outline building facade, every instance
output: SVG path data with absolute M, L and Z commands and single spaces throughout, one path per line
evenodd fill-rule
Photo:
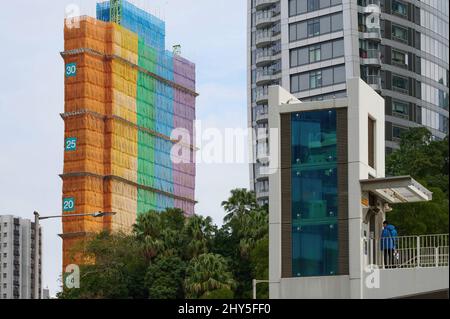
M 42 234 L 39 235 L 38 243 L 36 240 L 34 223 L 29 220 L 16 217 L 9 215 L 2 215 L 0 218 L 0 299 L 40 299 L 42 288 Z M 36 259 L 36 253 L 35 249 L 38 249 L 38 259 Z M 37 277 L 35 273 L 36 266 L 38 270 Z
M 268 121 L 268 86 L 280 85 L 302 101 L 323 100 L 347 96 L 346 78 L 359 77 L 365 81 L 385 99 L 386 119 L 385 133 L 387 154 L 397 148 L 401 133 L 409 127 L 426 126 L 438 140 L 448 135 L 449 77 L 449 5 L 447 1 L 431 0 L 422 1 L 408 0 L 248 0 L 248 126 L 255 128 L 252 150 L 254 164 L 250 168 L 251 183 L 261 203 L 267 202 L 269 191 L 268 177 L 261 173 L 267 166 L 268 137 L 265 131 Z
M 161 211 L 167 208 L 180 208 L 188 215 L 194 214 L 195 198 L 195 173 L 193 138 L 193 123 L 195 119 L 195 65 L 182 57 L 165 49 L 165 22 L 125 1 L 118 0 L 97 3 L 97 18 L 81 17 L 65 21 L 65 51 L 61 53 L 65 64 L 65 111 L 61 115 L 65 124 L 65 140 L 62 207 L 64 214 L 83 214 L 97 212 L 115 212 L 115 216 L 102 218 L 76 217 L 63 219 L 63 266 L 80 261 L 77 256 L 71 256 L 71 248 L 82 239 L 102 230 L 115 231 L 130 231 L 138 215 L 152 210 Z M 176 145 L 178 152 L 172 152 Z
M 433 194 L 409 176 L 385 177 L 385 101 L 372 88 L 359 78 L 353 78 L 346 81 L 347 97 L 337 99 L 302 103 L 287 91 L 278 86 L 270 86 L 269 91 L 269 121 L 271 149 L 269 171 L 270 188 L 269 223 L 269 276 L 270 298 L 295 299 L 350 299 L 397 298 L 422 295 L 448 293 L 448 235 L 407 236 L 386 239 L 382 237 L 383 223 L 389 217 L 390 205 L 429 201 Z

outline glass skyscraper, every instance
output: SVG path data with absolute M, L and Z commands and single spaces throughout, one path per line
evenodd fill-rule
M 248 125 L 261 134 L 255 134 L 252 147 L 253 163 L 250 168 L 251 183 L 260 203 L 268 203 L 269 187 L 268 177 L 260 172 L 268 164 L 268 157 L 266 153 L 269 148 L 267 134 L 263 134 L 268 122 L 268 86 L 278 84 L 303 101 L 320 100 L 343 97 L 347 95 L 346 78 L 361 77 L 385 99 L 386 123 L 385 130 L 387 154 L 397 148 L 401 134 L 407 127 L 426 126 L 436 139 L 444 139 L 448 132 L 449 80 L 449 1 L 430 0 L 248 0 Z

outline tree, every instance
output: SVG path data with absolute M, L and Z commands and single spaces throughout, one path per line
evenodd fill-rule
M 210 293 L 216 290 L 225 289 L 231 290 L 235 285 L 231 272 L 229 272 L 227 262 L 222 256 L 209 253 L 207 254 L 203 254 L 192 259 L 189 264 L 186 271 L 185 288 L 185 294 L 187 298 L 196 299 L 208 293 Z
M 147 298 L 147 293 L 142 284 L 147 266 L 143 254 L 141 247 L 132 235 L 101 233 L 86 243 L 85 252 L 94 263 L 80 267 L 80 289 L 64 290 L 59 296 L 59 298 L 68 299 L 122 299 L 137 298 L 135 299 Z
M 225 210 L 227 214 L 224 219 L 225 223 L 229 222 L 233 217 L 238 215 L 242 215 L 251 211 L 258 208 L 258 206 L 255 193 L 247 190 L 248 189 L 235 189 L 231 191 L 231 195 L 227 201 L 223 201 L 221 205 Z
M 234 294 L 232 290 L 230 289 L 222 288 L 224 289 L 219 289 L 211 291 L 212 292 L 207 292 L 200 297 L 199 299 L 218 299 L 223 300 L 228 299 L 232 299 L 234 298 Z
M 401 235 L 414 235 L 444 233 L 448 233 L 449 226 L 448 221 L 449 199 L 448 201 L 449 193 L 448 185 L 449 177 L 448 173 L 449 161 L 448 137 L 442 141 L 433 140 L 432 135 L 426 128 L 421 127 L 410 129 L 404 132 L 401 137 L 400 148 L 387 157 L 386 166 L 387 174 L 396 176 L 405 175 L 410 175 L 419 182 L 433 192 L 433 200 L 429 202 L 395 205 L 393 211 L 388 214 L 389 221 L 397 226 Z
M 142 246 L 147 261 L 151 262 L 152 259 L 157 256 L 159 252 L 163 250 L 164 243 L 161 239 L 161 232 L 163 228 L 161 226 L 161 217 L 159 213 L 151 210 L 148 214 L 142 214 L 137 217 L 137 221 L 133 228 L 134 233 L 139 242 Z
M 252 274 L 254 279 L 265 280 L 269 279 L 269 238 L 268 233 L 266 236 L 257 242 L 255 246 L 252 250 L 250 254 L 250 261 L 252 265 Z M 257 294 L 258 299 L 269 299 L 269 293 L 268 284 L 262 283 L 258 285 Z
M 185 274 L 186 264 L 181 258 L 174 256 L 169 256 L 167 257 L 159 257 L 147 270 L 145 278 L 145 285 L 148 290 L 150 299 L 184 299 L 183 283 Z
M 186 252 L 188 258 L 192 258 L 197 257 L 208 252 L 213 238 L 215 229 L 212 223 L 211 217 L 204 217 L 196 215 L 191 217 L 186 220 L 186 224 L 184 230 L 184 235 L 187 239 Z

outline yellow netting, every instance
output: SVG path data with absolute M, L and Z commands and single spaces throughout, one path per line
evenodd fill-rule
M 135 222 L 136 218 L 137 204 L 137 187 L 115 180 L 110 180 L 105 183 L 105 195 L 109 204 L 109 208 L 117 214 L 112 217 L 112 222 L 111 229 L 114 231 L 122 231 L 126 232 L 131 230 L 132 226 Z
M 137 65 L 138 61 L 138 35 L 126 29 L 121 26 L 116 24 L 112 24 L 112 54 L 117 55 L 127 60 L 132 63 Z

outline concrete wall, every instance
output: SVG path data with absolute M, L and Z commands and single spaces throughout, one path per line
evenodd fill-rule
M 397 298 L 413 296 L 441 290 L 448 290 L 449 286 L 449 267 L 433 268 L 394 269 L 388 269 L 380 270 L 380 283 L 379 288 L 370 289 L 366 288 L 364 290 L 364 299 Z
M 330 277 L 317 277 L 291 278 L 281 279 L 279 295 L 281 299 L 346 299 L 350 298 L 349 280 L 349 276 L 334 276 Z

